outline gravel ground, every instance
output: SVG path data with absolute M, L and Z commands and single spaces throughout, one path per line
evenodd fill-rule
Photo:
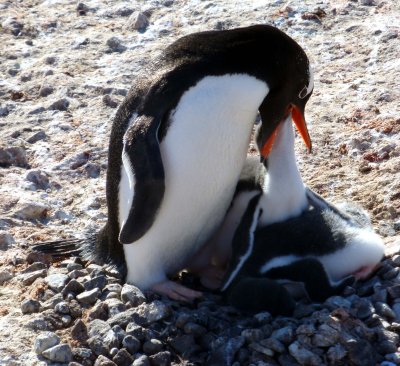
M 400 258 L 398 254 L 400 242 L 400 88 L 400 4 L 396 1 L 363 0 L 355 1 L 227 1 L 193 0 L 109 1 L 93 0 L 80 3 L 65 0 L 21 1 L 2 0 L 0 6 L 0 274 L 0 365 L 35 365 L 79 363 L 83 365 L 249 365 L 400 365 Z M 378 274 L 369 280 L 346 289 L 342 297 L 329 298 L 324 304 L 298 304 L 294 318 L 271 318 L 268 313 L 246 316 L 225 305 L 218 294 L 207 294 L 203 301 L 189 306 L 172 302 L 119 283 L 116 274 L 96 266 L 74 260 L 52 263 L 49 258 L 29 255 L 29 246 L 38 241 L 75 236 L 84 231 L 100 228 L 105 222 L 105 179 L 108 138 L 113 115 L 143 65 L 168 44 L 183 35 L 200 30 L 232 28 L 257 23 L 270 23 L 285 31 L 302 45 L 311 59 L 315 73 L 315 89 L 307 108 L 306 115 L 314 146 L 312 154 L 306 154 L 300 142 L 297 150 L 304 181 L 330 201 L 352 200 L 364 206 L 370 213 L 375 229 L 385 240 L 388 256 Z

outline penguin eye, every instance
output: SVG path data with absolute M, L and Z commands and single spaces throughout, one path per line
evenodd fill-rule
M 298 96 L 300 99 L 304 99 L 307 95 L 307 86 L 304 86 L 302 90 L 299 92 Z

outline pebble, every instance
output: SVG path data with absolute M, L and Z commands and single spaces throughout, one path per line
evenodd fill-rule
M 40 308 L 40 302 L 36 300 L 32 299 L 28 299 L 21 302 L 21 310 L 23 314 L 28 314 L 35 313 L 39 312 Z
M 84 283 L 84 287 L 86 291 L 92 290 L 95 288 L 99 288 L 97 289 L 102 290 L 105 286 L 107 284 L 107 280 L 105 276 L 106 275 L 100 275 L 95 277 L 94 277 Z
M 0 167 L 3 167 L 16 166 L 24 168 L 28 167 L 28 162 L 25 148 L 21 147 L 11 147 L 7 148 L 0 148 Z
M 395 299 L 400 298 L 400 284 L 396 284 L 396 285 L 388 287 L 387 290 L 389 294 L 389 296 L 393 299 Z
M 26 176 L 26 180 L 31 182 L 35 184 L 36 188 L 45 190 L 49 188 L 49 180 L 46 174 L 39 170 L 32 170 L 28 172 Z
M 132 364 L 132 366 L 150 366 L 150 362 L 148 357 L 145 355 L 140 355 Z
M 287 326 L 280 329 L 276 330 L 272 333 L 271 338 L 277 339 L 278 340 L 282 342 L 283 344 L 288 345 L 292 342 L 293 342 L 295 335 L 294 329 L 292 327 L 288 326 Z
M 146 298 L 140 289 L 135 286 L 128 284 L 124 284 L 121 290 L 121 300 L 125 303 L 130 303 L 133 307 L 137 307 L 138 306 L 146 301 Z
M 50 288 L 57 292 L 59 292 L 65 287 L 67 283 L 70 279 L 68 275 L 60 273 L 57 273 L 47 276 L 45 280 L 49 287 Z
M 96 360 L 94 364 L 94 366 L 119 366 L 112 361 L 108 358 L 103 355 L 100 355 Z
M 149 24 L 149 20 L 147 16 L 142 12 L 134 12 L 128 19 L 127 24 L 127 28 L 130 29 L 139 30 L 137 31 L 143 32 L 145 31 Z
M 171 355 L 169 351 L 164 351 L 150 356 L 149 358 L 152 365 L 157 366 L 169 366 L 171 363 Z
M 81 319 L 77 319 L 71 329 L 71 335 L 73 339 L 84 341 L 88 338 L 88 334 L 86 325 L 85 324 Z
M 88 177 L 91 178 L 97 178 L 101 175 L 100 174 L 101 169 L 99 165 L 94 163 L 87 163 L 84 167 L 85 170 Z
M 145 354 L 150 355 L 160 352 L 163 348 L 163 346 L 162 342 L 156 339 L 150 339 L 150 340 L 145 342 L 143 345 L 143 350 Z
M 118 106 L 118 102 L 113 99 L 112 99 L 110 95 L 107 94 L 102 97 L 102 99 L 103 103 L 107 106 L 111 108 L 116 108 Z
M 7 281 L 13 278 L 14 277 L 13 273 L 7 270 L 1 270 L 0 273 L 0 285 L 2 285 Z
M 76 298 L 80 303 L 88 305 L 94 304 L 97 300 L 101 292 L 99 288 L 94 288 L 94 289 L 87 291 L 81 293 L 76 296 Z
M 42 352 L 50 348 L 59 344 L 60 343 L 60 339 L 55 333 L 51 332 L 44 332 L 39 335 L 36 339 L 34 343 L 34 351 L 38 354 L 42 354 Z
M 337 344 L 337 345 L 330 347 L 327 352 L 327 358 L 332 365 L 339 364 L 340 361 L 346 356 L 347 352 L 344 347 L 340 344 Z
M 45 132 L 43 131 L 39 131 L 30 136 L 27 140 L 28 143 L 33 144 L 39 141 L 46 139 L 47 136 Z
M 69 345 L 67 344 L 60 344 L 45 350 L 41 354 L 46 358 L 54 362 L 67 363 L 71 361 L 72 361 L 72 353 Z
M 105 346 L 109 351 L 113 348 L 119 348 L 119 343 L 120 343 L 117 336 L 113 330 L 111 328 L 105 335 L 102 340 Z
M 141 347 L 141 343 L 138 339 L 131 335 L 126 335 L 123 340 L 122 342 L 122 346 L 126 349 L 132 354 L 134 354 L 139 351 L 140 347 Z
M 376 352 L 375 348 L 367 341 L 363 339 L 355 340 L 357 339 L 351 339 L 344 345 L 347 350 L 348 354 L 348 358 L 352 365 L 358 366 L 373 365 L 375 364 Z
M 41 270 L 40 270 L 24 274 L 21 276 L 21 280 L 23 284 L 23 285 L 28 286 L 32 284 L 37 278 L 42 278 L 46 277 L 47 273 L 47 270 L 45 269 Z
M 81 16 L 86 15 L 89 10 L 90 10 L 88 6 L 84 3 L 80 2 L 78 2 L 76 8 L 77 13 Z
M 68 99 L 64 98 L 62 98 L 52 103 L 48 108 L 49 110 L 66 111 L 67 111 L 70 103 Z
M 295 341 L 294 343 L 290 344 L 289 348 L 289 352 L 296 360 L 301 365 L 307 365 L 318 366 L 322 364 L 322 361 L 320 357 L 314 353 L 300 345 L 299 342 Z
M 129 353 L 126 349 L 122 348 L 117 353 L 113 358 L 113 362 L 119 366 L 130 366 L 134 360 L 134 359 Z
M 39 90 L 39 96 L 44 97 L 46 97 L 54 92 L 54 88 L 52 86 L 46 85 L 42 85 Z
M 10 248 L 15 242 L 15 241 L 12 235 L 4 231 L 0 231 L 0 251 L 4 251 Z
M 106 42 L 107 47 L 108 45 L 108 50 L 111 52 L 122 52 L 126 50 L 127 48 L 123 45 L 121 40 L 117 37 L 114 36 L 114 37 L 109 38 Z
M 6 107 L 1 107 L 0 105 L 0 117 L 6 117 L 9 113 L 9 109 Z
M 39 202 L 27 202 L 21 205 L 23 206 L 13 214 L 15 217 L 24 220 L 35 220 L 42 219 L 46 216 L 49 209 L 49 206 L 43 203 Z

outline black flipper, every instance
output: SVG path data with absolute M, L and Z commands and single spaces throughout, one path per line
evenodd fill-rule
M 340 294 L 346 286 L 353 284 L 356 279 L 352 276 L 346 277 L 338 285 L 332 285 L 328 276 L 321 262 L 314 258 L 306 258 L 294 262 L 288 265 L 273 268 L 264 274 L 268 277 L 275 279 L 285 279 L 304 283 L 307 292 L 312 301 L 322 302 L 331 296 Z
M 122 226 L 119 235 L 119 241 L 123 244 L 133 243 L 146 233 L 152 225 L 162 201 L 165 189 L 164 175 L 164 171 L 157 134 L 160 123 L 155 117 L 147 116 L 139 116 L 131 125 L 126 132 L 124 138 L 124 147 L 123 152 L 124 156 L 129 162 L 135 178 L 134 196 L 128 217 Z
M 267 311 L 274 315 L 283 315 L 288 316 L 292 315 L 295 305 L 295 301 L 285 287 L 273 280 L 265 278 L 247 277 L 243 277 L 232 284 L 226 294 L 226 299 L 230 304 L 243 311 L 256 312 Z

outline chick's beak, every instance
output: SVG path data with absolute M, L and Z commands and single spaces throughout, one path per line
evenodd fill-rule
M 305 120 L 303 111 L 297 106 L 291 103 L 288 107 L 288 112 L 286 113 L 291 113 L 292 119 L 304 142 L 307 148 L 310 153 L 312 149 L 312 145 L 307 126 Z M 262 148 L 260 152 L 263 159 L 267 158 L 271 151 L 280 125 L 286 118 L 287 114 L 285 116 L 279 123 L 265 143 Z

